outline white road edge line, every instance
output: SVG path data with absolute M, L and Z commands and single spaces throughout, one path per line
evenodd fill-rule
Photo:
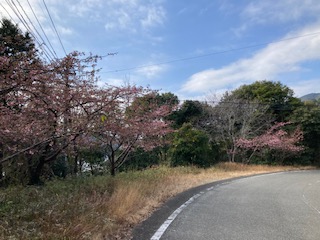
M 320 214 L 320 210 L 319 210 L 315 207 L 309 202 L 304 194 L 302 195 L 303 201 L 307 206 L 313 210 L 314 210 L 319 214 Z
M 159 228 L 155 233 L 150 239 L 151 240 L 160 240 L 161 237 L 170 225 L 174 220 L 182 211 L 185 208 L 197 198 L 206 192 L 203 191 L 197 194 L 192 197 L 178 208 L 170 215 L 167 219 Z M 215 186 L 207 188 L 206 191 L 210 191 L 214 188 L 218 187 L 222 185 L 228 184 L 234 181 L 229 181 L 222 183 L 218 184 Z M 280 174 L 277 172 L 276 173 L 272 173 L 269 175 L 276 174 Z M 248 176 L 251 177 L 260 177 L 258 176 Z
M 167 229 L 169 226 L 179 214 L 185 208 L 196 199 L 201 196 L 204 192 L 200 192 L 192 197 L 178 208 L 170 215 L 167 219 L 159 228 L 151 238 L 150 240 L 159 240 L 164 233 Z

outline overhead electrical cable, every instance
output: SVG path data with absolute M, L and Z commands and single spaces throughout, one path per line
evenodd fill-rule
M 57 57 L 58 59 L 58 56 L 49 39 L 40 22 L 37 16 L 34 11 L 34 10 L 29 1 L 30 0 L 27 0 L 27 2 L 37 22 L 42 31 L 42 32 L 51 48 L 53 53 L 54 53 L 56 59 Z
M 66 56 L 67 54 L 63 44 L 59 34 L 57 30 L 53 20 L 50 13 L 45 1 L 46 0 L 43 0 L 43 3 L 47 12 L 53 27 L 55 32 L 57 36 L 61 46 L 65 54 Z
M 185 61 L 192 60 L 200 58 L 227 53 L 237 51 L 264 46 L 269 44 L 281 42 L 294 40 L 295 39 L 313 36 L 319 35 L 320 33 L 320 32 L 314 32 L 316 33 L 312 33 L 286 38 L 279 40 L 262 43 L 253 45 L 250 45 L 242 47 L 229 49 L 226 50 L 213 52 L 189 57 L 179 58 L 166 61 L 153 64 L 142 65 L 140 66 L 136 66 L 125 68 L 100 72 L 103 73 L 111 73 L 127 71 L 131 70 L 142 69 L 144 68 L 158 66 L 167 64 L 172 63 Z M 109 55 L 106 55 L 102 57 L 106 57 Z
M 28 32 L 32 35 L 34 39 L 37 43 L 43 52 L 46 57 L 49 61 L 49 62 L 53 60 L 52 59 L 47 52 L 42 46 L 42 44 L 37 37 L 33 32 L 26 20 L 24 18 L 20 11 L 13 0 L 11 1 L 12 3 L 8 0 L 6 0 L 6 1 L 8 5 L 16 16 L 17 16 L 20 21 L 24 26 Z
M 6 0 L 6 1 L 8 5 L 16 16 L 17 16 L 19 20 L 24 26 L 27 30 L 28 32 L 29 30 L 29 29 L 24 20 L 21 16 L 17 10 L 15 6 L 15 2 L 14 4 L 13 0 L 11 4 L 10 0 Z M 32 34 L 31 32 L 30 34 Z
M 42 43 L 40 44 L 43 45 L 46 47 L 53 58 L 57 58 L 56 57 L 52 51 L 50 50 L 52 49 L 49 49 L 45 42 L 45 41 L 42 36 L 38 31 L 36 27 L 34 25 L 27 13 L 26 13 L 24 9 L 21 5 L 19 0 L 17 0 L 18 3 L 23 12 L 29 21 L 29 22 L 37 34 L 40 38 Z
M 29 21 L 29 22 L 41 40 L 41 46 L 43 46 L 44 45 L 47 49 L 49 51 L 45 51 L 49 54 L 50 52 L 50 54 L 53 58 L 57 58 L 56 57 L 52 51 L 48 47 L 46 44 L 46 43 L 42 36 L 38 31 L 36 27 L 34 25 L 27 13 L 26 13 L 19 0 L 17 0 L 18 3 L 24 14 L 27 18 Z M 29 27 L 30 29 L 31 31 L 31 27 Z
M 11 15 L 7 9 L 0 3 L 1 6 L 6 12 L 14 24 L 15 22 L 16 26 L 18 24 L 16 23 Z

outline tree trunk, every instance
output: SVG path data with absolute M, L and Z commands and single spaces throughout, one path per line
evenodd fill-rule
M 45 158 L 44 156 L 40 158 L 39 163 L 38 163 L 36 168 L 31 170 L 30 174 L 29 185 L 43 185 L 43 183 L 40 178 L 42 171 L 43 168 L 45 163 Z
M 111 160 L 110 168 L 110 172 L 111 176 L 115 176 L 115 172 L 116 168 L 115 170 L 115 164 L 114 160 Z
M 73 173 L 76 175 L 78 172 L 78 155 L 77 153 L 74 157 L 74 162 Z
M 115 167 L 116 169 L 115 162 L 115 154 L 113 151 L 110 157 L 109 156 L 110 166 L 110 172 L 111 176 L 115 176 L 115 169 L 116 171 Z
M 234 162 L 235 162 L 235 148 L 233 148 L 232 153 L 232 157 L 231 161 Z
M 0 162 L 0 180 L 2 180 L 3 176 L 3 166 Z M 4 158 L 3 157 L 3 153 L 1 149 L 0 151 L 0 159 Z M 2 148 L 2 144 L 0 144 L 0 148 Z
M 110 172 L 111 176 L 115 176 L 115 170 L 114 165 L 112 168 L 111 166 Z
M 2 180 L 3 176 L 3 166 L 4 165 L 0 164 L 0 182 Z
M 32 156 L 28 159 L 29 165 L 29 175 L 30 173 L 29 185 L 43 185 L 43 183 L 40 179 L 43 167 L 44 167 L 46 159 L 46 156 L 49 150 L 50 146 L 48 143 L 45 147 L 45 148 L 42 155 L 40 156 L 39 161 L 36 167 L 37 168 L 33 168 L 32 163 Z
M 73 142 L 73 149 L 75 154 L 74 158 L 73 175 L 74 173 L 76 175 L 78 172 L 79 167 L 78 169 L 79 152 L 78 149 L 74 141 Z

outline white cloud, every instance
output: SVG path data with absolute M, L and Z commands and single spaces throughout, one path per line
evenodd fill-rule
M 177 14 L 178 16 L 183 14 L 187 12 L 188 10 L 188 8 L 186 7 L 184 7 L 178 11 Z
M 258 52 L 250 58 L 241 59 L 222 68 L 218 69 L 210 69 L 199 72 L 191 76 L 183 86 L 181 91 L 188 92 L 199 92 L 211 89 L 219 89 L 227 86 L 233 88 L 243 84 L 258 80 L 271 80 L 283 73 L 303 71 L 303 63 L 309 61 L 315 60 L 320 61 L 320 34 L 311 36 L 296 38 L 287 41 L 283 41 L 270 44 L 266 47 Z M 286 39 L 295 36 L 302 36 L 311 33 L 319 32 L 320 26 L 320 22 L 311 26 L 307 27 L 299 31 L 287 35 L 282 39 Z
M 297 83 L 290 84 L 290 87 L 294 92 L 296 96 L 297 97 L 301 97 L 307 94 L 312 93 L 319 93 L 320 91 L 320 87 L 318 87 L 320 82 L 320 78 L 317 79 L 305 80 L 304 80 Z
M 140 75 L 149 79 L 155 77 L 160 74 L 164 72 L 165 71 L 167 67 L 164 65 L 155 65 L 149 64 L 151 65 L 146 65 L 146 67 L 143 67 L 137 70 L 136 72 Z
M 248 18 L 254 23 L 287 22 L 295 20 L 299 20 L 300 18 L 311 17 L 317 17 L 318 19 L 320 9 L 319 0 L 303 0 L 305 1 L 297 0 L 284 0 L 278 1 L 260 0 L 257 1 L 251 1 L 244 9 L 242 13 L 243 17 Z
M 320 19 L 320 7 L 319 0 L 283 0 L 279 1 L 259 0 L 251 1 L 243 8 L 243 10 L 239 13 L 242 20 L 240 26 L 231 29 L 236 37 L 241 37 L 245 33 L 252 27 L 258 25 L 264 25 L 277 24 L 277 25 L 290 23 L 293 27 L 295 23 L 296 24 L 300 24 L 303 18 L 303 22 L 314 22 Z
M 109 11 L 105 15 L 104 20 L 106 21 L 105 28 L 110 31 L 111 30 L 124 30 L 132 32 L 137 32 L 140 30 L 144 30 L 158 26 L 163 24 L 166 18 L 166 12 L 160 1 L 134 0 L 129 1 L 119 0 L 113 0 L 104 4 L 105 11 Z
M 144 16 L 143 20 L 142 18 L 141 20 L 141 24 L 143 28 L 147 28 L 152 27 L 156 25 L 162 25 L 166 16 L 166 14 L 164 8 L 161 6 L 156 6 L 152 5 L 147 7 L 146 6 L 142 6 L 140 9 L 140 10 Z
M 72 28 L 68 28 L 63 26 L 59 26 L 58 29 L 59 34 L 64 35 L 70 35 L 74 34 L 74 30 Z
M 99 87 L 107 86 L 105 85 L 107 84 L 113 86 L 121 86 L 125 85 L 126 80 L 125 79 L 115 78 L 106 78 L 108 79 L 98 81 L 98 83 L 97 83 Z
M 115 29 L 122 30 L 129 29 L 132 23 L 132 17 L 130 13 L 124 9 L 120 9 L 118 10 L 114 10 L 112 14 L 113 15 L 112 20 L 108 21 L 108 22 L 105 26 L 105 27 L 107 30 L 111 30 Z M 133 30 L 133 28 L 130 29 Z
M 79 1 L 74 2 L 76 3 L 71 3 L 69 8 L 72 13 L 74 14 L 82 17 L 95 10 L 96 11 L 101 8 L 103 4 L 103 0 L 81 0 Z

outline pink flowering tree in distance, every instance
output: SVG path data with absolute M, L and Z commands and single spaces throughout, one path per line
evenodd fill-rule
M 266 149 L 273 150 L 287 154 L 296 154 L 302 151 L 304 147 L 297 145 L 303 138 L 303 132 L 298 127 L 290 133 L 284 130 L 283 127 L 290 124 L 290 122 L 280 122 L 275 124 L 268 130 L 264 134 L 254 137 L 250 139 L 243 138 L 239 138 L 236 142 L 236 146 L 241 149 L 243 149 L 251 152 L 250 156 L 248 157 L 247 162 L 249 163 L 254 155 L 261 152 Z
M 169 123 L 164 119 L 172 112 L 172 107 L 168 104 L 160 104 L 157 100 L 157 92 L 145 88 L 127 85 L 126 87 L 122 87 L 115 101 L 113 101 L 111 110 L 102 112 L 100 123 L 95 125 L 93 133 L 94 138 L 101 142 L 99 144 L 104 146 L 105 152 L 111 175 L 115 175 L 116 171 L 127 159 L 128 154 L 136 148 L 142 148 L 146 150 L 150 150 L 158 146 L 165 144 L 166 137 L 165 136 L 172 131 Z

